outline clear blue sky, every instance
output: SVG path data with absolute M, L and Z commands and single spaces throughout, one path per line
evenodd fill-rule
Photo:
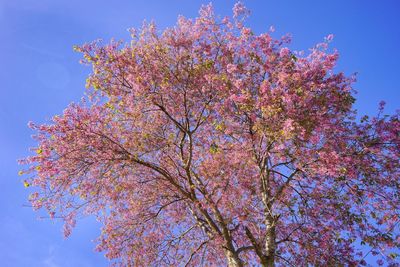
M 84 91 L 84 85 L 89 69 L 78 64 L 80 56 L 72 51 L 72 46 L 99 38 L 108 40 L 112 37 L 129 39 L 127 28 L 140 26 L 143 19 L 155 20 L 161 29 L 173 25 L 180 14 L 190 17 L 196 16 L 199 6 L 210 1 L 190 1 L 178 0 L 160 1 L 117 0 L 111 1 L 74 0 L 0 0 L 0 164 L 0 266 L 80 266 L 107 266 L 108 262 L 101 254 L 93 252 L 94 245 L 91 241 L 99 234 L 99 227 L 92 217 L 79 222 L 70 239 L 64 240 L 60 224 L 49 220 L 37 220 L 38 214 L 24 206 L 31 189 L 25 189 L 17 173 L 20 168 L 15 161 L 29 154 L 28 148 L 36 145 L 30 137 L 32 133 L 26 126 L 28 121 L 42 122 L 54 115 L 61 113 L 68 103 L 79 100 Z M 341 55 L 337 69 L 349 73 L 358 72 L 358 82 L 354 85 L 358 92 L 356 106 L 360 113 L 375 114 L 379 100 L 386 100 L 388 112 L 392 113 L 399 107 L 400 93 L 399 79 L 400 75 L 400 2 L 395 0 L 369 1 L 356 0 L 326 1 L 313 0 L 293 1 L 288 0 L 262 1 L 243 1 L 253 11 L 248 23 L 258 33 L 265 31 L 272 25 L 276 27 L 275 37 L 291 32 L 293 36 L 292 48 L 304 51 L 332 32 L 335 36 L 332 46 L 338 49 Z M 235 1 L 213 1 L 217 13 L 228 16 Z

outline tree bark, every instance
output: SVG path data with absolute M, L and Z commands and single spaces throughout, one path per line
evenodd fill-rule
M 264 267 L 273 267 L 275 266 L 275 262 L 274 257 L 266 257 L 262 259 L 261 266 Z
M 275 223 L 272 217 L 271 216 L 267 216 L 266 223 L 266 234 L 267 234 L 265 242 L 265 259 L 263 263 L 263 267 L 274 267 L 275 265 L 275 260 L 276 242 L 276 238 Z
M 243 263 L 242 262 L 237 254 L 231 251 L 227 251 L 226 254 L 228 265 L 228 267 L 243 267 Z

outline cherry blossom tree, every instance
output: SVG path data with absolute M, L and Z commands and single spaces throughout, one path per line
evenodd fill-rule
M 87 97 L 67 107 L 62 115 L 54 116 L 48 124 L 38 125 L 31 123 L 30 127 L 37 131 L 35 154 L 20 161 L 28 167 L 20 173 L 26 175 L 25 186 L 32 186 L 36 191 L 29 197 L 34 208 L 47 210 L 51 218 L 63 218 L 65 237 L 70 234 L 77 217 L 95 214 L 103 226 L 97 249 L 119 266 L 348 266 L 365 265 L 366 254 L 376 255 L 379 263 L 386 262 L 396 267 L 396 250 L 400 247 L 399 218 L 400 199 L 399 182 L 400 126 L 399 114 L 384 116 L 382 103 L 376 117 L 359 119 L 354 109 L 354 78 L 333 71 L 339 53 L 329 51 L 330 36 L 306 53 L 292 51 L 287 47 L 290 37 L 271 38 L 273 30 L 257 35 L 243 23 L 249 12 L 241 3 L 236 3 L 233 18 L 215 16 L 211 5 L 203 6 L 197 19 L 178 18 L 177 25 L 160 32 L 153 23 L 146 24 L 139 30 L 131 30 L 132 39 L 129 44 L 113 41 L 107 44 L 97 41 L 74 48 L 84 55 L 83 63 L 92 67 L 93 71 L 87 80 Z

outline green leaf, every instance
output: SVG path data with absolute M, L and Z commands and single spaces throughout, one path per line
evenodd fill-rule
M 212 144 L 210 147 L 209 151 L 213 154 L 217 153 L 218 151 L 218 146 L 216 144 Z

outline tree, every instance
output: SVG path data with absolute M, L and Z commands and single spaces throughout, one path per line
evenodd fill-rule
M 77 217 L 94 213 L 104 225 L 97 249 L 121 266 L 250 266 L 347 266 L 364 265 L 366 253 L 380 254 L 379 259 L 395 265 L 396 255 L 392 250 L 400 246 L 399 226 L 400 188 L 399 176 L 400 128 L 399 113 L 392 116 L 382 116 L 383 103 L 377 117 L 358 120 L 353 105 L 353 78 L 333 71 L 339 53 L 327 51 L 331 36 L 310 50 L 308 55 L 292 51 L 286 46 L 290 38 L 272 39 L 271 32 L 255 35 L 243 22 L 249 11 L 240 3 L 236 3 L 233 18 L 218 19 L 213 13 L 211 5 L 202 7 L 198 18 L 193 20 L 179 17 L 177 25 L 160 33 L 152 23 L 144 25 L 140 31 L 131 30 L 132 40 L 129 44 L 113 41 L 105 45 L 98 41 L 74 48 L 85 56 L 83 62 L 94 69 L 87 81 L 87 97 L 77 104 L 71 104 L 61 116 L 55 116 L 49 124 L 30 126 L 38 132 L 36 154 L 20 162 L 30 166 L 21 173 L 31 173 L 33 177 L 25 180 L 25 186 L 34 186 L 37 190 L 30 197 L 33 207 L 46 209 L 52 217 L 65 219 L 65 236 L 69 235 Z

